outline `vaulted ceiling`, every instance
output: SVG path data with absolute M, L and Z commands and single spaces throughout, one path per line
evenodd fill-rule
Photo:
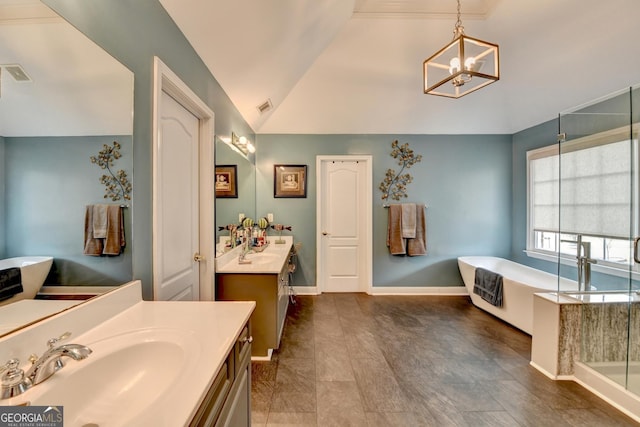
M 498 82 L 457 100 L 423 94 L 422 62 L 450 41 L 456 17 L 456 0 L 159 0 L 163 5 L 256 133 L 328 133 L 449 134 L 513 133 L 555 117 L 559 112 L 640 82 L 640 1 L 633 0 L 462 0 L 462 19 L 467 35 L 500 44 L 501 77 Z M 269 99 L 274 106 L 261 115 L 257 107 Z

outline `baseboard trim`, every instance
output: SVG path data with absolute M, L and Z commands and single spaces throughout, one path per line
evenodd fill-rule
M 373 286 L 368 293 L 371 295 L 419 295 L 430 296 L 428 295 L 437 296 L 456 296 L 469 295 L 465 286 L 446 287 L 377 287 Z
M 457 296 L 468 295 L 467 289 L 463 286 L 447 287 L 403 287 L 373 287 L 366 293 L 373 296 L 396 295 L 421 295 L 426 296 L 430 295 L 439 296 Z M 293 290 L 296 295 L 318 295 L 321 293 L 317 286 L 292 286 Z
M 295 295 L 317 295 L 319 294 L 317 286 L 292 286 Z

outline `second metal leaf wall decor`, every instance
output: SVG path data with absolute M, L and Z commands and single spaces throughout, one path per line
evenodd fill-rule
M 422 160 L 422 155 L 416 155 L 413 150 L 409 148 L 408 142 L 400 145 L 397 139 L 391 143 L 392 150 L 390 154 L 392 158 L 396 159 L 398 163 L 401 167 L 400 171 L 396 173 L 395 169 L 387 169 L 384 180 L 380 183 L 379 188 L 382 192 L 381 199 L 385 201 L 391 199 L 397 201 L 407 197 L 407 184 L 412 183 L 413 177 L 408 173 L 403 173 L 404 171 Z

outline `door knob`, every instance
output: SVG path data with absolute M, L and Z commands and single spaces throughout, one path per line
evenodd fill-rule
M 194 252 L 193 260 L 196 262 L 200 262 L 205 260 L 205 257 L 201 255 L 197 252 L 195 254 Z
M 324 236 L 328 235 L 329 233 L 325 231 L 323 231 L 322 234 Z

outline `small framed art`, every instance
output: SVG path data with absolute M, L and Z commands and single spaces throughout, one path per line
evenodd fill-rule
M 237 165 L 217 165 L 215 168 L 215 198 L 238 198 L 237 181 Z
M 278 165 L 274 165 L 274 198 L 306 198 L 307 170 L 307 165 L 286 165 L 280 164 Z

